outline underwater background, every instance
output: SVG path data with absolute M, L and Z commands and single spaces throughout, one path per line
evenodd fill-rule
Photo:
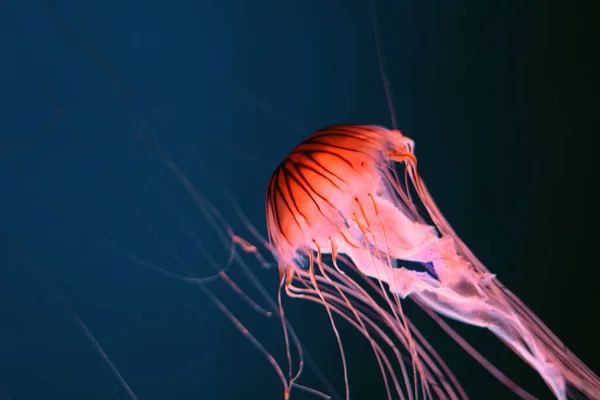
M 166 155 L 218 210 L 237 235 L 252 239 L 230 199 L 235 199 L 247 219 L 264 235 L 264 192 L 269 175 L 286 154 L 311 132 L 333 123 L 392 125 L 381 78 L 369 0 L 205 0 L 147 1 L 0 0 L 0 400 L 83 399 L 131 399 L 97 346 L 101 348 L 138 399 L 281 400 L 283 387 L 270 364 L 195 284 L 177 277 L 215 275 L 212 261 L 222 267 L 231 255 L 194 201 L 165 165 Z M 600 300 L 597 279 L 597 135 L 600 111 L 597 80 L 595 11 L 578 3 L 502 1 L 421 1 L 377 0 L 375 4 L 383 65 L 388 77 L 399 128 L 415 142 L 420 171 L 440 209 L 473 252 L 556 333 L 568 347 L 595 371 L 600 373 Z M 286 311 L 312 361 L 299 382 L 341 399 L 344 394 L 340 355 L 324 308 L 285 298 Z M 409 315 L 451 367 L 472 399 L 509 399 L 513 396 L 409 301 L 405 302 Z M 379 369 L 366 340 L 342 321 L 339 325 L 348 358 L 352 400 L 386 399 Z M 279 319 L 258 313 L 219 279 L 206 285 L 285 368 L 285 349 Z M 552 398 L 539 376 L 486 330 L 451 324 L 507 375 L 539 398 Z M 279 274 L 239 251 L 249 269 L 234 264 L 226 271 L 260 307 L 270 307 L 250 280 L 249 270 L 275 298 Z M 292 400 L 317 398 L 302 392 L 292 392 Z

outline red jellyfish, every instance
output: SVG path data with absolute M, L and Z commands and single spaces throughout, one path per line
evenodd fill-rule
M 364 334 L 374 351 L 389 397 L 411 398 L 467 398 L 466 394 L 451 371 L 415 326 L 403 313 L 401 300 L 410 297 L 487 369 L 523 399 L 535 398 L 499 371 L 445 323 L 440 314 L 468 324 L 488 329 L 538 372 L 558 400 L 577 394 L 600 400 L 600 379 L 563 345 L 555 335 L 512 293 L 505 288 L 481 263 L 454 232 L 433 201 L 417 171 L 417 161 L 413 151 L 413 141 L 398 131 L 376 126 L 340 125 L 318 130 L 295 148 L 276 169 L 268 184 L 266 206 L 267 222 L 271 249 L 278 262 L 282 288 L 288 295 L 318 302 L 326 308 L 339 344 L 345 372 L 346 365 L 342 343 L 332 316 L 337 313 Z M 402 261 L 416 262 L 424 266 L 422 271 L 400 267 Z M 420 202 L 429 215 L 426 221 L 412 197 Z M 346 373 L 346 397 L 350 398 Z M 384 351 L 386 344 L 392 351 Z

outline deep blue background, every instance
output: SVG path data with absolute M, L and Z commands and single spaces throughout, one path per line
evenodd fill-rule
M 282 387 L 268 363 L 195 286 L 152 272 L 111 251 L 105 240 L 163 268 L 183 274 L 174 257 L 159 245 L 167 240 L 186 263 L 204 277 L 214 272 L 172 209 L 176 207 L 216 262 L 224 263 L 228 255 L 189 196 L 169 173 L 154 148 L 168 153 L 186 175 L 221 210 L 236 232 L 249 237 L 214 177 L 224 183 L 252 223 L 264 234 L 264 187 L 271 171 L 290 149 L 315 129 L 334 123 L 391 124 L 380 78 L 368 0 L 323 0 L 266 1 L 214 0 L 142 1 L 0 0 L 0 399 L 128 399 L 127 395 L 68 310 L 77 313 L 140 399 L 280 399 Z M 381 43 L 400 128 L 416 142 L 421 172 L 442 211 L 473 251 L 592 368 L 600 372 L 597 270 L 597 136 L 600 111 L 596 83 L 594 10 L 521 1 L 474 2 L 379 0 L 377 6 Z M 309 352 L 339 393 L 343 393 L 339 356 L 324 310 L 311 304 L 286 300 L 290 316 Z M 418 312 L 413 318 L 449 363 L 474 399 L 509 399 L 511 395 Z M 383 386 L 368 346 L 351 328 L 343 327 L 354 397 L 358 400 L 384 398 Z M 550 397 L 539 377 L 487 332 L 470 327 L 459 330 L 506 373 L 542 399 Z M 222 283 L 209 286 L 284 365 L 282 336 L 278 322 L 255 313 Z M 270 293 L 276 293 L 277 272 L 249 264 Z M 258 304 L 268 306 L 238 267 L 229 272 Z M 327 390 L 309 370 L 303 383 Z M 294 399 L 310 398 L 300 392 Z

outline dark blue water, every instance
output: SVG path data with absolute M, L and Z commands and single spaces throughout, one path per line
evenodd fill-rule
M 167 168 L 161 155 L 167 155 L 242 237 L 251 238 L 230 202 L 230 194 L 250 221 L 264 235 L 264 189 L 270 173 L 288 151 L 311 132 L 332 123 L 391 124 L 380 74 L 368 1 L 149 1 L 0 0 L 0 399 L 129 399 L 128 393 L 87 332 L 92 335 L 138 399 L 281 399 L 282 387 L 272 367 L 197 286 L 141 265 L 146 263 L 181 276 L 212 276 L 212 263 L 224 265 L 230 255 L 196 203 Z M 440 208 L 473 251 L 562 338 L 567 345 L 596 371 L 600 368 L 599 327 L 594 235 L 597 216 L 595 151 L 592 143 L 597 131 L 598 100 L 594 76 L 591 10 L 509 2 L 424 2 L 376 1 L 381 49 L 400 129 L 415 141 L 420 170 Z M 339 395 L 344 392 L 337 344 L 323 308 L 286 298 L 288 314 L 312 359 Z M 413 318 L 448 362 L 474 399 L 509 399 L 513 396 L 457 347 L 431 321 L 407 304 Z M 256 312 L 222 281 L 207 285 L 285 368 L 285 349 L 278 320 Z M 368 344 L 348 326 L 340 325 L 349 360 L 353 400 L 385 399 L 385 391 Z M 508 375 L 543 399 L 550 397 L 539 377 L 486 331 L 468 328 L 459 330 Z M 250 270 L 272 296 L 276 294 L 278 275 L 244 254 Z M 261 307 L 270 307 L 241 267 L 234 265 L 227 272 Z M 301 383 L 334 394 L 310 367 Z M 293 399 L 315 398 L 297 392 Z

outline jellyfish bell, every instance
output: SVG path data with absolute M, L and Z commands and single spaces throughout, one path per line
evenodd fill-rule
M 321 129 L 299 145 L 276 169 L 268 184 L 266 209 L 270 240 L 280 264 L 291 264 L 300 254 L 310 249 L 317 251 L 317 245 L 323 253 L 331 253 L 335 244 L 351 243 L 349 238 L 360 233 L 355 224 L 351 224 L 348 216 L 361 212 L 356 207 L 371 202 L 365 195 L 382 193 L 384 189 L 380 169 L 384 154 L 388 150 L 405 145 L 412 145 L 399 132 L 373 126 L 356 128 L 351 126 Z M 357 145 L 361 148 L 360 152 L 353 150 Z
M 593 399 L 600 399 L 600 379 L 563 345 L 517 297 L 502 286 L 455 234 L 435 204 L 418 174 L 413 142 L 399 131 L 376 126 L 338 125 L 319 130 L 298 145 L 275 170 L 268 184 L 266 206 L 267 224 L 271 248 L 279 265 L 284 289 L 290 296 L 310 299 L 326 306 L 335 330 L 332 313 L 341 316 L 358 328 L 371 342 L 383 374 L 390 373 L 396 391 L 403 397 L 389 359 L 373 341 L 376 335 L 390 345 L 389 336 L 375 325 L 383 323 L 409 351 L 414 373 L 419 376 L 423 392 L 430 398 L 433 390 L 440 399 L 465 397 L 464 391 L 433 349 L 404 315 L 400 299 L 410 296 L 417 303 L 437 313 L 468 324 L 489 329 L 538 373 L 558 399 L 567 399 L 567 388 L 573 388 Z M 346 275 L 339 262 L 349 259 L 345 264 L 363 276 L 379 282 L 380 293 L 392 311 L 385 311 L 362 287 L 360 283 Z M 522 398 L 534 398 L 498 371 L 460 338 L 455 336 L 455 340 Z M 430 271 L 418 271 L 395 264 L 399 260 L 431 266 Z M 407 392 L 417 389 L 416 377 L 412 385 L 401 358 L 399 360 Z M 417 199 L 426 210 L 431 222 L 426 221 L 418 209 Z M 397 166 L 403 167 L 405 179 L 398 179 Z M 331 266 L 322 259 L 325 254 L 331 254 Z M 304 268 L 301 260 L 309 256 L 309 268 Z M 411 186 L 419 198 L 411 200 Z M 343 347 L 338 335 L 344 365 Z M 346 397 L 350 397 L 346 380 Z M 372 318 L 373 311 L 380 318 Z

